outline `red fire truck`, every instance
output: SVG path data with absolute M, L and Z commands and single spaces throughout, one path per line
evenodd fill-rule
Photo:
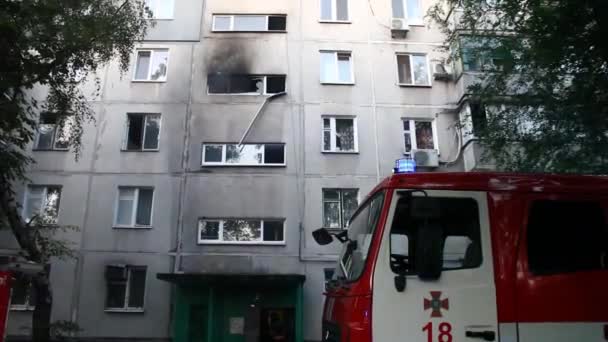
M 323 315 L 322 339 L 328 342 L 459 342 L 464 341 L 542 342 L 608 341 L 608 177 L 505 174 L 497 173 L 396 173 L 379 184 L 367 197 L 351 218 L 348 230 L 337 232 L 320 229 L 312 233 L 318 243 L 327 245 L 336 239 L 343 243 L 334 277 L 328 284 Z

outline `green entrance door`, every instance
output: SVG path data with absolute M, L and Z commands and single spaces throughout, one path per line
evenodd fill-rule
M 207 319 L 207 310 L 206 306 L 202 305 L 191 305 L 190 307 L 188 327 L 188 342 L 206 342 L 207 337 L 206 333 Z

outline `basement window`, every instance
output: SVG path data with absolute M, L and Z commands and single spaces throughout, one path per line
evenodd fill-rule
M 105 272 L 106 284 L 106 311 L 119 311 L 143 312 L 144 306 L 147 267 L 143 266 L 121 265 L 108 265 Z
M 208 94 L 215 94 L 250 95 L 267 95 L 279 93 L 285 91 L 285 85 L 286 75 L 227 75 L 220 73 L 208 74 Z
M 284 229 L 284 220 L 280 219 L 200 219 L 198 225 L 198 244 L 205 244 L 212 243 L 225 244 L 285 244 Z
M 123 150 L 128 151 L 158 151 L 159 147 L 160 125 L 161 125 L 160 114 L 129 113 L 127 117 L 126 138 L 123 146 Z
M 239 147 L 238 144 L 210 144 L 203 144 L 202 161 L 202 166 L 285 166 L 285 144 L 244 144 Z
M 286 15 L 213 15 L 213 20 L 212 31 L 215 32 L 286 32 Z

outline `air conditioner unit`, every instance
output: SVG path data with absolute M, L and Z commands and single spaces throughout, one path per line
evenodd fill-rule
M 433 76 L 435 80 L 439 80 L 446 81 L 451 79 L 451 75 L 448 71 L 444 63 L 442 62 L 438 62 L 434 64 L 433 75 Z
M 409 30 L 409 26 L 407 20 L 402 18 L 392 18 L 391 21 L 391 32 L 394 38 L 396 36 L 401 36 L 405 37 L 405 36 Z
M 412 150 L 412 157 L 415 161 L 418 167 L 439 167 L 439 158 L 438 151 L 433 149 L 420 149 L 418 150 Z

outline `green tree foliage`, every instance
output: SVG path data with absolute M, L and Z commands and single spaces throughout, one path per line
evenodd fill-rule
M 112 60 L 117 59 L 122 72 L 127 71 L 135 43 L 143 38 L 151 22 L 147 19 L 150 14 L 143 0 L 0 0 L 0 228 L 11 229 L 21 247 L 32 260 L 45 265 L 44 272 L 35 278 L 33 283 L 37 293 L 36 307 L 33 317 L 33 339 L 37 341 L 48 341 L 51 328 L 50 315 L 52 300 L 49 283 L 50 257 L 69 257 L 72 253 L 70 246 L 63 241 L 53 238 L 55 233 L 65 228 L 46 222 L 44 216 L 25 223 L 20 215 L 19 204 L 15 197 L 14 185 L 25 181 L 28 168 L 34 161 L 27 151 L 38 129 L 39 115 L 43 113 L 52 113 L 58 116 L 58 127 L 64 127 L 58 139 L 72 150 L 77 158 L 80 152 L 84 124 L 94 120 L 94 114 L 87 100 L 88 96 L 96 96 L 100 91 L 100 81 L 95 72 Z M 82 90 L 85 82 L 94 84 L 93 94 L 84 94 Z
M 583 173 L 608 174 L 608 38 L 608 2 L 600 0 L 442 0 L 430 9 L 429 16 L 446 34 L 446 45 L 452 61 L 463 64 L 465 71 L 481 71 L 467 91 L 471 99 L 485 104 L 487 120 L 483 127 L 476 127 L 475 134 L 486 148 L 486 157 L 494 160 L 500 169 L 534 172 Z

